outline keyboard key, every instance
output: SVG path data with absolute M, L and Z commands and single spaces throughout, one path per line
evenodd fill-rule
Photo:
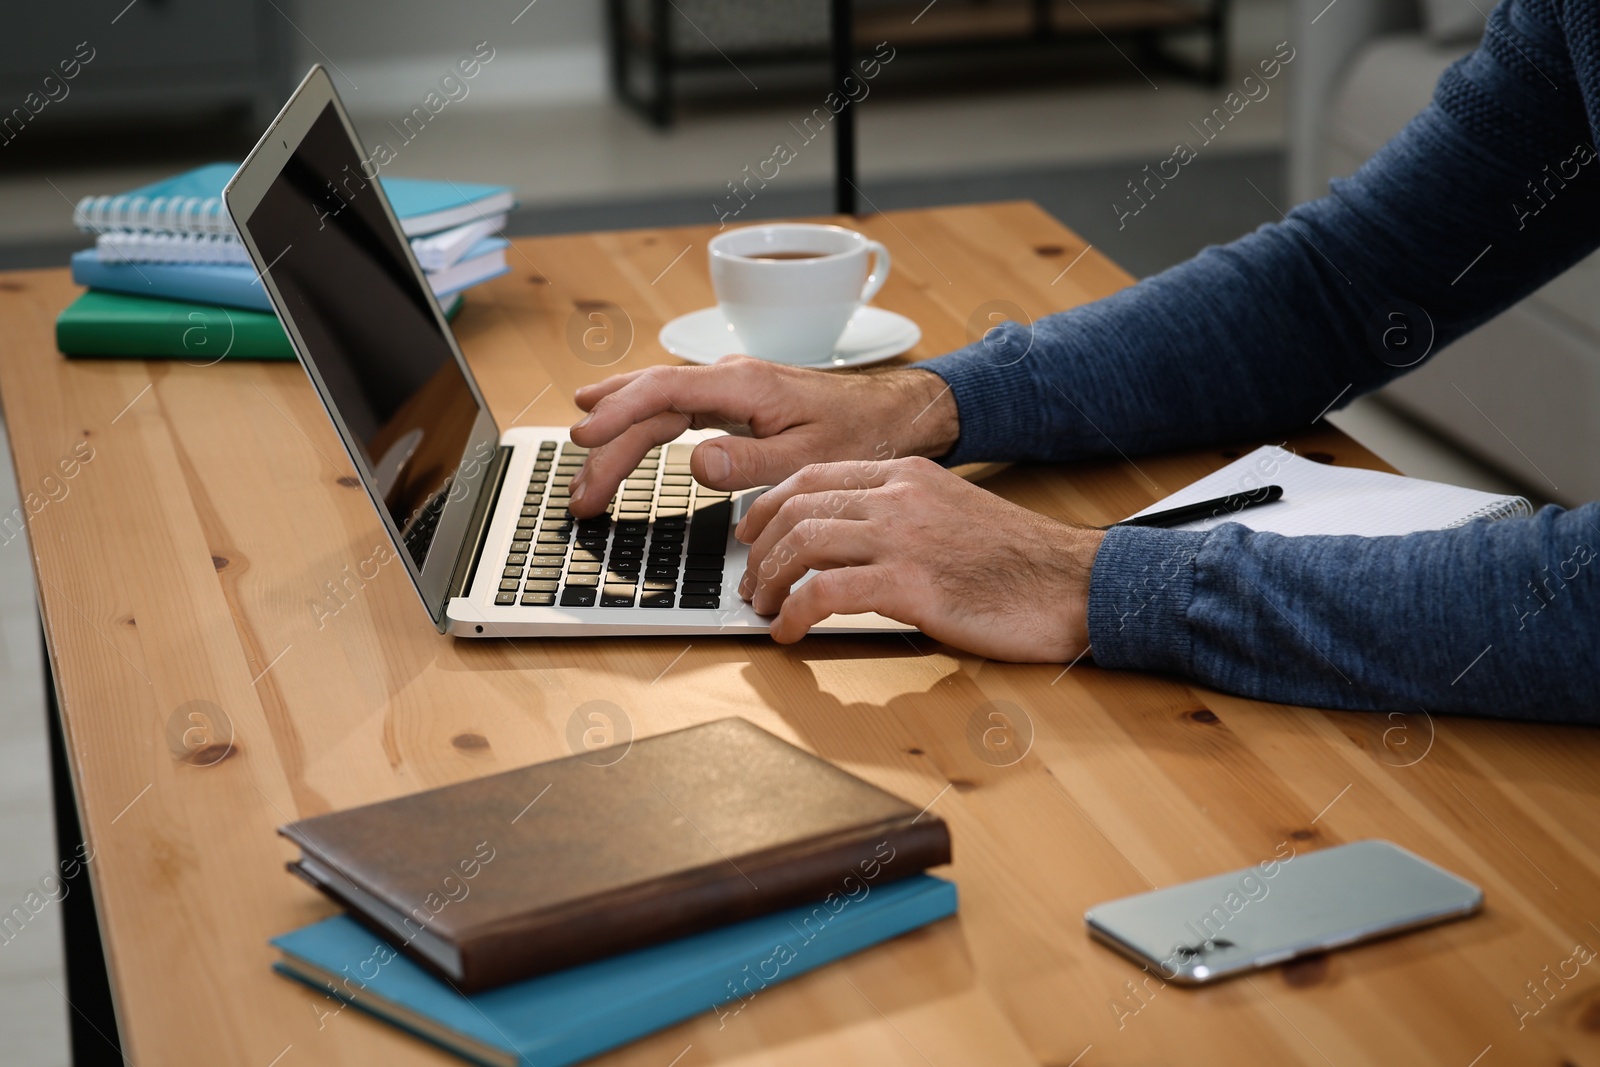
M 662 477 L 662 486 L 677 486 L 688 487 L 693 484 L 693 478 L 689 475 L 668 474 Z
M 647 591 L 672 591 L 676 589 L 676 582 L 671 579 L 652 579 L 647 577 L 642 583 L 642 588 Z
M 524 587 L 524 592 L 555 592 L 558 587 L 558 582 L 554 580 L 529 580 Z
M 572 560 L 575 562 L 601 562 L 602 554 L 595 549 L 588 546 L 580 546 L 574 548 L 572 552 Z
M 624 567 L 621 571 L 613 567 L 606 572 L 606 582 L 610 584 L 634 584 L 638 579 L 638 571 Z
M 517 599 L 515 592 L 501 592 L 496 594 L 495 603 L 498 605 L 514 605 Z
M 533 554 L 540 557 L 552 557 L 559 558 L 565 556 L 567 549 L 565 542 L 557 544 L 541 543 L 533 545 Z
M 684 571 L 684 580 L 698 582 L 715 582 L 720 583 L 722 579 L 722 572 L 697 568 L 691 568 Z
M 529 553 L 531 549 L 531 540 L 527 538 L 522 538 L 513 542 L 512 547 L 512 555 L 525 555 Z
M 520 566 L 508 566 L 503 569 L 502 576 L 503 579 L 516 579 L 521 577 L 522 569 Z
M 595 574 L 601 572 L 601 563 L 595 562 L 576 561 L 569 564 L 568 568 L 568 572 L 572 574 Z
M 721 582 L 704 582 L 684 580 L 682 591 L 687 595 L 716 596 L 720 595 L 721 589 Z M 529 583 L 530 587 L 535 583 Z
M 635 587 L 631 585 L 617 585 L 608 583 L 602 591 L 600 598 L 600 605 L 608 607 L 633 607 L 635 596 Z
M 535 505 L 526 505 L 522 508 L 520 513 L 522 517 L 537 517 L 540 509 Z
M 550 579 L 560 579 L 563 570 L 558 566 L 534 566 L 529 569 L 528 577 L 535 580 Z
M 641 594 L 638 606 L 648 608 L 671 608 L 673 604 L 673 591 L 667 591 L 648 591 Z
M 697 504 L 694 514 L 690 521 L 687 543 L 689 554 L 722 554 L 726 546 L 732 511 L 731 501 L 721 500 L 705 505 Z
M 525 564 L 527 560 L 527 553 L 515 553 L 508 556 L 505 565 L 508 567 L 519 567 Z
M 699 553 L 691 546 L 687 559 L 687 565 L 692 568 L 722 571 L 726 557 L 720 550 L 714 554 Z
M 553 592 L 524 593 L 520 603 L 524 606 L 553 606 L 557 595 Z
M 560 598 L 560 606 L 594 606 L 598 590 L 592 588 L 572 587 L 569 582 L 568 588 L 562 591 Z
M 674 567 L 666 567 L 652 566 L 645 569 L 645 578 L 653 580 L 676 580 L 678 575 L 678 569 Z
M 570 574 L 565 578 L 565 583 L 568 588 L 583 587 L 598 587 L 600 579 L 599 573 L 593 574 Z
M 568 540 L 568 534 L 557 532 L 540 532 L 537 536 L 537 543 L 544 545 L 565 545 Z
M 500 591 L 505 592 L 514 592 L 518 589 L 519 583 L 519 579 L 514 577 L 501 580 L 499 586 Z
M 688 465 L 694 446 L 688 444 L 676 443 L 666 446 L 666 463 L 671 464 Z
M 694 595 L 684 595 L 679 597 L 679 607 L 684 608 L 704 608 L 715 609 L 720 607 L 720 600 L 717 596 Z

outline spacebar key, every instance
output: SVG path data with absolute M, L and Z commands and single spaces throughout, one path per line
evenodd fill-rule
M 708 554 L 721 555 L 725 552 L 732 511 L 731 500 L 719 500 L 698 506 L 690 523 L 687 538 L 687 555 Z

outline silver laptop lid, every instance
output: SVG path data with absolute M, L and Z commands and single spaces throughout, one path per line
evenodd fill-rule
M 224 200 L 282 323 L 434 621 L 443 632 L 453 573 L 462 554 L 476 549 L 473 515 L 481 495 L 492 490 L 488 477 L 500 434 L 381 187 L 329 76 L 317 65 L 309 73 L 225 189 Z

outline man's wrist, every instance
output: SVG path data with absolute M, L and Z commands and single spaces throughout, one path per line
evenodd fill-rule
M 1068 646 L 1064 654 L 1069 658 L 1075 658 L 1087 649 L 1089 641 L 1089 597 L 1094 564 L 1106 534 L 1101 529 L 1060 523 L 1062 543 L 1059 561 L 1065 578 L 1063 594 L 1058 602 L 1062 614 L 1060 625 Z
M 908 368 L 891 372 L 897 391 L 901 393 L 896 405 L 897 411 L 905 419 L 901 455 L 938 459 L 950 453 L 956 445 L 960 432 L 958 408 L 949 384 L 936 373 L 916 368 Z

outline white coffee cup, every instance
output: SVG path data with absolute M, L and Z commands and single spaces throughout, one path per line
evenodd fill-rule
M 750 356 L 782 363 L 805 364 L 826 362 L 854 313 L 879 292 L 890 270 L 890 255 L 883 245 L 849 229 L 831 225 L 791 223 L 750 226 L 725 232 L 709 241 L 710 273 L 720 310 Z

